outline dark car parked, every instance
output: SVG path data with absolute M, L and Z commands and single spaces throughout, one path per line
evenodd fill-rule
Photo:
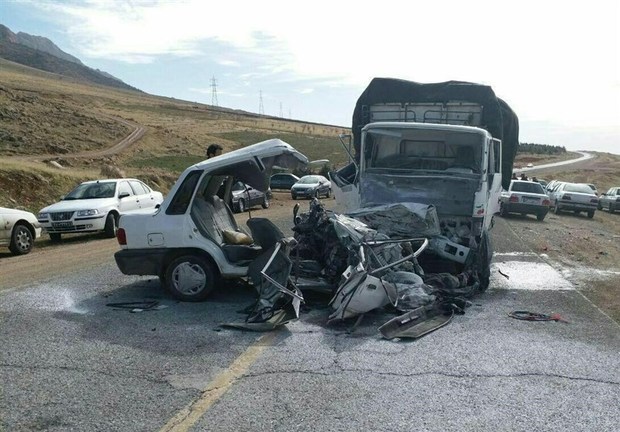
M 234 213 L 242 213 L 247 209 L 260 204 L 265 209 L 269 207 L 270 204 L 268 195 L 252 187 L 241 182 L 236 182 L 232 188 L 232 205 Z
M 295 183 L 299 181 L 299 177 L 295 176 L 294 174 L 288 173 L 280 173 L 276 174 L 273 174 L 270 179 L 270 189 L 281 189 L 290 190 Z

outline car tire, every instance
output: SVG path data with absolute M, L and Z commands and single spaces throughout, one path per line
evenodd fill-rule
M 546 213 L 538 213 L 536 216 L 538 221 L 543 221 L 546 215 Z
M 117 218 L 115 214 L 111 212 L 107 215 L 104 229 L 104 233 L 105 237 L 109 238 L 113 238 L 116 236 L 117 228 Z
M 237 206 L 237 212 L 239 213 L 243 213 L 245 210 L 245 202 L 243 199 L 239 199 Z
M 51 242 L 56 243 L 60 242 L 61 240 L 61 234 L 59 233 L 49 233 L 49 235 Z
M 613 214 L 615 211 L 615 206 L 611 203 L 610 202 L 608 210 L 610 214 Z
M 561 211 L 559 206 L 556 202 L 556 204 L 554 208 L 554 214 L 559 215 Z
M 315 192 L 314 191 L 313 197 L 318 199 L 320 196 L 318 188 Z
M 263 209 L 268 209 L 270 205 L 270 201 L 266 194 L 265 196 L 264 194 L 262 204 L 261 204 Z
M 603 208 L 601 202 L 599 201 L 597 205 L 597 209 L 600 210 L 604 209 Z M 610 207 L 611 209 L 611 204 Z
M 32 249 L 34 244 L 34 240 L 33 235 L 28 226 L 22 223 L 17 223 L 14 227 L 12 231 L 10 244 L 8 249 L 15 255 L 23 255 L 29 253 Z
M 178 300 L 190 302 L 197 302 L 204 301 L 216 286 L 217 277 L 212 265 L 207 259 L 197 255 L 185 255 L 175 258 L 167 267 L 162 282 L 168 292 Z
M 331 189 L 327 189 L 326 195 L 325 196 L 326 198 L 330 198 L 331 196 Z
M 505 217 L 509 216 L 508 215 L 508 212 L 503 204 L 501 205 L 500 206 L 500 216 Z
M 593 210 L 589 210 L 591 211 L 587 211 L 587 217 L 589 218 L 593 218 L 593 217 L 595 213 L 595 211 Z

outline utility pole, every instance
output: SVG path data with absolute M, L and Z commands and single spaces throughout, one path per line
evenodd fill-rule
M 264 115 L 264 108 L 263 101 L 262 90 L 260 90 L 259 93 L 259 113 L 260 115 Z
M 214 76 L 213 76 L 211 80 L 212 97 L 211 101 L 211 105 L 215 106 L 219 106 L 218 98 L 217 93 L 217 82 Z
M 283 111 L 282 102 L 280 102 L 279 109 L 280 107 L 279 112 L 279 117 L 282 118 L 283 118 Z
M 288 114 L 288 118 L 291 119 L 292 119 L 292 115 L 291 110 L 289 107 Z

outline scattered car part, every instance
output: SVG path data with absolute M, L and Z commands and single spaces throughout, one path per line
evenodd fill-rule
M 390 320 L 378 328 L 384 338 L 389 340 L 397 338 L 408 338 L 417 339 L 446 325 L 452 320 L 454 313 L 452 312 L 446 313 L 440 310 L 436 306 L 432 305 L 417 308 Z
M 525 311 L 513 311 L 508 314 L 509 317 L 521 320 L 532 321 L 552 321 L 568 323 L 570 322 L 563 318 L 557 313 L 549 314 L 545 314 L 533 312 Z

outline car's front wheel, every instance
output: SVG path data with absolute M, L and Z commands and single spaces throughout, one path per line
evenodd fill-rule
M 197 255 L 186 255 L 174 259 L 168 266 L 162 281 L 167 290 L 176 298 L 183 301 L 193 302 L 197 302 L 205 300 L 215 287 L 216 278 L 216 274 L 210 262 L 206 259 Z
M 554 208 L 554 214 L 560 214 L 561 211 L 559 206 L 556 202 L 556 204 Z
M 239 199 L 237 206 L 237 212 L 239 213 L 243 213 L 245 210 L 245 202 L 243 199 Z
M 116 236 L 117 230 L 117 219 L 115 214 L 113 213 L 108 213 L 107 217 L 106 218 L 106 222 L 104 228 L 104 233 L 107 238 L 113 238 Z
M 49 233 L 49 235 L 51 242 L 57 243 L 61 241 L 61 234 L 59 233 Z
M 269 208 L 270 204 L 270 201 L 266 194 L 263 197 L 262 208 L 265 209 Z
M 587 214 L 588 218 L 593 218 L 593 217 L 595 213 L 595 211 L 593 210 L 589 210 L 591 211 L 587 211 Z
M 546 215 L 546 213 L 541 212 L 536 215 L 538 221 L 543 221 Z
M 30 252 L 34 244 L 33 236 L 30 230 L 27 226 L 22 223 L 19 223 L 14 226 L 12 233 L 11 240 L 9 248 L 12 253 L 16 255 L 22 255 L 26 254 Z

